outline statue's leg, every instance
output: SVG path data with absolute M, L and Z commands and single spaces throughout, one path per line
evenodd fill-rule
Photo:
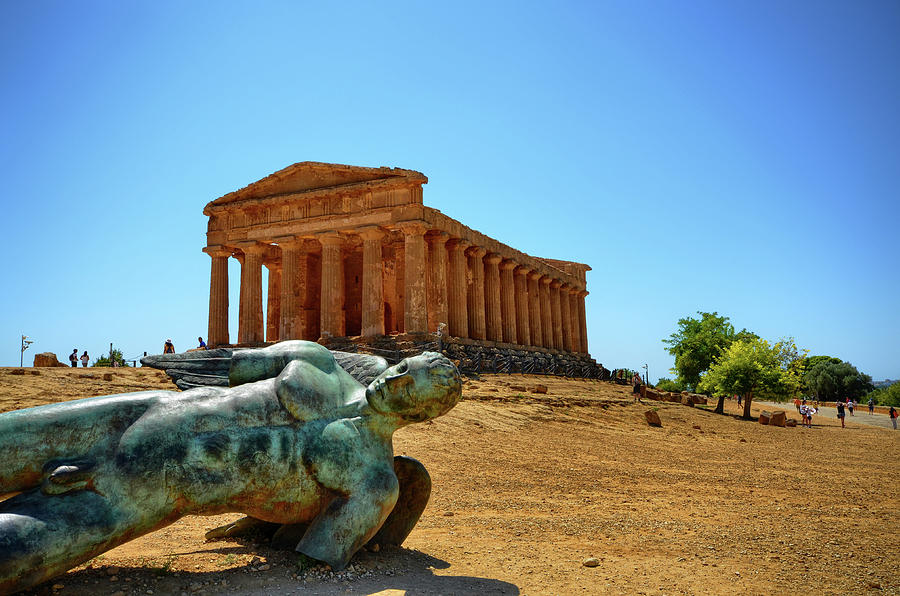
M 0 503 L 0 594 L 12 593 L 45 581 L 117 545 L 123 534 L 122 515 L 106 498 L 92 491 L 78 491 L 61 495 L 47 495 L 38 490 L 31 490 Z
M 399 497 L 392 511 L 382 526 L 373 538 L 369 540 L 369 545 L 377 544 L 387 546 L 399 546 L 410 533 L 422 514 L 428 502 L 431 491 L 431 481 L 430 476 L 423 464 L 414 458 L 403 456 L 395 456 L 394 461 L 394 469 L 399 481 Z

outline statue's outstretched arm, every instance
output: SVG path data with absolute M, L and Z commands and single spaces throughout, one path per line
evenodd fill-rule
M 376 533 L 393 508 L 398 498 L 399 484 L 396 476 L 390 467 L 368 470 L 358 489 L 351 494 L 335 498 L 324 511 L 316 517 L 295 549 L 308 556 L 329 564 L 335 570 L 343 569 L 348 563 L 351 557 Z
M 297 360 L 305 362 L 326 373 L 331 373 L 336 365 L 334 357 L 328 349 L 317 343 L 299 340 L 292 340 L 275 344 L 265 348 L 242 350 L 237 350 L 233 352 L 229 373 L 229 383 L 232 387 L 246 383 L 277 377 L 290 362 Z

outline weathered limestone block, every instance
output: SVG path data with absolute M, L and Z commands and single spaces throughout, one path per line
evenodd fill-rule
M 786 411 L 776 411 L 771 414 L 769 424 L 774 426 L 785 427 L 786 425 Z
M 797 426 L 797 421 L 793 419 L 787 419 L 785 422 L 785 426 L 793 428 Z
M 642 391 L 642 397 L 649 399 L 656 400 L 661 400 L 660 392 L 650 388 L 647 388 Z
M 772 417 L 772 412 L 766 411 L 762 411 L 759 416 L 759 423 L 763 425 L 769 425 Z
M 661 427 L 661 421 L 657 412 L 653 410 L 648 410 L 644 413 L 648 424 L 652 426 Z
M 681 400 L 682 405 L 687 405 L 685 406 L 694 407 L 694 403 L 691 396 L 689 395 L 682 395 Z
M 33 367 L 67 367 L 67 365 L 59 362 L 56 355 L 51 352 L 45 352 L 43 353 L 35 354 Z

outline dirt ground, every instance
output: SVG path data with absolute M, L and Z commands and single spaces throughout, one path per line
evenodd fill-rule
M 240 516 L 191 517 L 111 551 L 41 587 L 34 593 L 67 595 L 130 594 L 703 594 L 900 593 L 900 536 L 898 532 L 900 432 L 859 424 L 850 419 L 845 430 L 832 418 L 818 416 L 812 429 L 769 427 L 737 419 L 737 404 L 729 402 L 726 415 L 670 403 L 633 403 L 628 389 L 609 383 L 499 374 L 465 382 L 463 401 L 449 414 L 433 422 L 404 428 L 395 435 L 395 451 L 424 461 L 433 478 L 432 501 L 403 548 L 358 553 L 350 569 L 338 575 L 320 567 L 298 570 L 295 557 L 249 541 L 204 542 L 203 532 Z M 26 369 L 22 376 L 0 368 L 0 411 L 101 394 L 175 387 L 159 371 L 117 369 L 107 381 L 99 369 Z M 656 408 L 663 427 L 648 427 L 643 412 Z M 546 395 L 531 392 L 538 383 L 548 387 Z M 583 565 L 588 557 L 597 558 L 597 567 Z

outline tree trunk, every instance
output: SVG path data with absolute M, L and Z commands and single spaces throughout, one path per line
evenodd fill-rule
M 750 411 L 752 396 L 752 390 L 745 395 L 744 400 L 744 409 L 743 418 L 748 420 L 751 418 Z
M 724 410 L 725 395 L 720 395 L 718 398 L 717 404 L 714 413 L 723 414 Z

